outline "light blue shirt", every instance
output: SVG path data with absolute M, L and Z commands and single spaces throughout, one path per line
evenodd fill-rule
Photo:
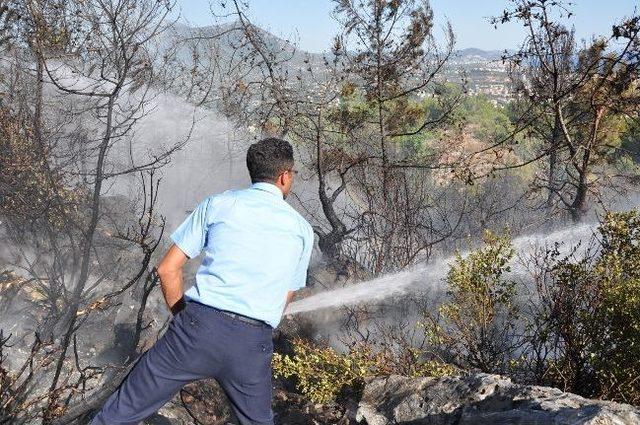
M 201 303 L 265 321 L 275 328 L 280 321 L 285 304 L 287 292 L 297 290 L 306 285 L 307 270 L 314 241 L 313 230 L 307 221 L 285 201 L 279 188 L 273 184 L 261 182 L 241 190 L 230 190 L 205 198 L 171 235 L 171 240 L 190 258 L 197 257 L 204 249 L 204 257 L 195 277 L 195 284 L 185 292 L 185 296 Z

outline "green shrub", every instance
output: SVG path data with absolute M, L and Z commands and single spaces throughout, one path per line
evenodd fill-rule
M 486 231 L 484 241 L 484 247 L 464 257 L 457 252 L 455 262 L 450 268 L 447 278 L 449 300 L 439 308 L 439 317 L 428 317 L 426 329 L 428 337 L 432 343 L 443 348 L 459 364 L 466 368 L 476 369 L 490 373 L 505 373 L 512 362 L 515 348 L 515 331 L 518 313 L 514 300 L 516 293 L 515 282 L 504 279 L 503 275 L 510 271 L 509 262 L 514 254 L 507 237 L 499 237 Z
M 360 350 L 354 350 L 345 355 L 341 354 L 330 348 L 317 347 L 301 339 L 293 340 L 294 357 L 274 353 L 273 360 L 273 370 L 275 378 L 281 376 L 286 378 L 295 377 L 298 389 L 315 403 L 325 403 L 334 399 L 345 387 L 357 389 L 362 383 L 365 376 L 373 374 L 375 367 L 374 361 L 364 348 Z
M 561 383 L 572 390 L 591 397 L 601 397 L 636 404 L 640 403 L 640 214 L 635 210 L 628 212 L 607 214 L 599 228 L 597 249 L 592 249 L 584 259 L 574 260 L 565 258 L 559 259 L 552 270 L 553 295 L 550 316 L 552 328 L 562 341 L 561 350 L 556 360 L 571 372 L 562 377 Z
M 275 377 L 295 378 L 299 391 L 315 403 L 324 403 L 334 400 L 342 391 L 349 391 L 356 394 L 361 391 L 364 383 L 364 378 L 368 376 L 384 376 L 397 373 L 394 360 L 389 353 L 375 352 L 371 346 L 363 343 L 355 345 L 348 353 L 342 354 L 329 347 L 320 347 L 301 339 L 295 339 L 293 343 L 294 353 L 293 357 L 274 353 L 272 366 Z M 453 367 L 435 360 L 416 361 L 411 376 L 441 376 L 454 374 L 457 370 Z M 415 352 L 416 358 L 420 354 Z

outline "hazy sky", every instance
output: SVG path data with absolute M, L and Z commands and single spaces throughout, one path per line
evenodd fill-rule
M 283 38 L 292 38 L 298 41 L 299 47 L 306 51 L 317 52 L 327 50 L 332 38 L 338 32 L 338 25 L 332 17 L 333 3 L 329 0 L 249 0 L 251 11 L 251 19 L 256 24 Z M 523 38 L 522 28 L 514 24 L 499 26 L 497 31 L 488 22 L 487 17 L 499 15 L 507 3 L 507 0 L 430 0 L 439 28 L 448 19 L 452 24 L 457 39 L 456 48 L 476 47 L 487 50 L 499 50 L 515 48 Z M 576 14 L 572 21 L 576 28 L 578 38 L 588 38 L 594 34 L 610 35 L 612 25 L 617 19 L 632 14 L 635 8 L 639 8 L 640 0 L 574 0 L 573 10 Z M 179 0 L 182 16 L 192 24 L 199 26 L 211 24 L 209 9 L 209 0 Z

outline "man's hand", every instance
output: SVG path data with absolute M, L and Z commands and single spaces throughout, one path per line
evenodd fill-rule
M 285 306 L 283 311 L 287 312 L 286 311 L 288 305 L 292 300 L 294 295 L 294 291 L 288 291 L 286 297 Z
M 182 268 L 188 259 L 184 252 L 174 244 L 173 244 L 168 251 L 157 267 L 157 271 L 160 278 L 162 291 L 168 307 L 174 315 L 184 307 Z

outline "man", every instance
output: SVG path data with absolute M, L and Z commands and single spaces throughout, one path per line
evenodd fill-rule
M 313 233 L 310 224 L 284 200 L 290 191 L 295 173 L 292 146 L 284 140 L 269 138 L 250 145 L 246 159 L 252 185 L 244 190 L 229 190 L 203 200 L 170 237 L 174 243 L 159 264 L 158 270 L 165 299 L 174 316 L 166 332 L 158 342 L 141 357 L 120 387 L 106 402 L 102 409 L 93 420 L 92 424 L 136 424 L 151 415 L 174 396 L 185 384 L 202 378 L 215 378 L 227 394 L 233 409 L 241 424 L 273 424 L 271 375 L 272 333 L 295 290 L 305 286 L 307 269 L 313 245 Z M 198 256 L 204 249 L 204 255 L 193 286 L 183 294 L 182 269 L 187 260 Z

